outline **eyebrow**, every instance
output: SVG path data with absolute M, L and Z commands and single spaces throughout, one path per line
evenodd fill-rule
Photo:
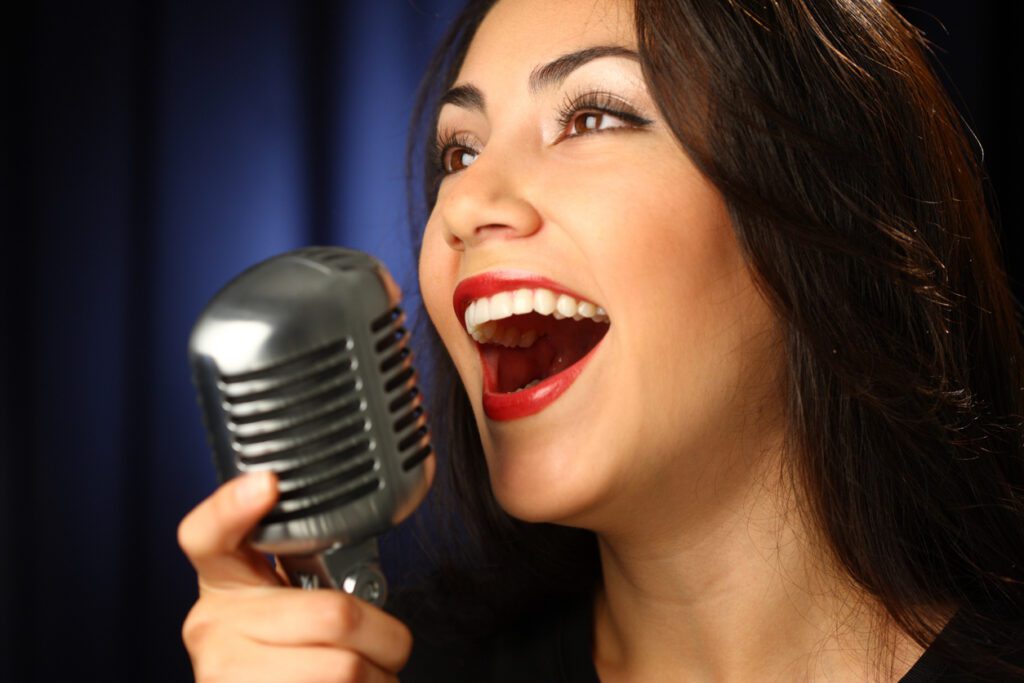
M 544 65 L 536 67 L 531 73 L 528 82 L 530 93 L 536 93 L 546 88 L 559 85 L 575 70 L 595 59 L 606 57 L 623 57 L 639 62 L 641 58 L 636 51 L 622 46 L 607 45 L 589 47 L 563 55 Z M 440 105 L 450 104 L 472 110 L 485 112 L 485 99 L 481 90 L 472 84 L 465 84 L 449 89 L 440 100 Z

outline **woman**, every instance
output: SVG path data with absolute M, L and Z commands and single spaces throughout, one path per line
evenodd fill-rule
M 436 431 L 448 455 L 439 492 L 456 501 L 454 542 L 428 588 L 398 597 L 390 615 L 340 594 L 285 589 L 263 559 L 240 545 L 247 531 L 274 503 L 273 479 L 251 475 L 224 486 L 183 520 L 180 542 L 199 572 L 200 596 L 183 632 L 199 680 L 392 680 L 400 669 L 408 680 L 928 680 L 1023 680 L 1024 539 L 1021 340 L 972 153 L 959 120 L 926 63 L 920 36 L 883 2 L 712 0 L 502 0 L 470 5 L 441 50 L 423 100 L 436 142 L 426 173 L 429 219 L 421 236 L 420 275 L 424 303 L 440 342 Z

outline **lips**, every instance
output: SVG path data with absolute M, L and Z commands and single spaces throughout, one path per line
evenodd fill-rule
M 565 328 L 577 328 L 578 332 L 564 329 L 555 334 L 546 324 L 547 333 L 529 348 L 507 348 L 491 343 L 476 343 L 483 372 L 483 409 L 489 419 L 497 421 L 515 420 L 537 414 L 558 399 L 576 380 L 594 356 L 608 326 L 587 320 L 575 322 L 570 319 L 558 323 Z M 465 327 L 467 309 L 474 301 L 504 292 L 525 289 L 544 289 L 585 302 L 584 298 L 562 284 L 527 271 L 507 270 L 487 272 L 462 281 L 456 288 L 453 298 L 453 305 L 457 316 Z M 538 313 L 527 315 L 514 315 L 498 322 L 512 326 L 528 321 L 537 327 Z M 524 388 L 512 389 L 517 383 L 526 381 L 531 377 L 536 377 Z
M 572 385 L 595 354 L 600 344 L 600 341 L 588 353 L 567 368 L 543 380 L 531 387 L 512 392 L 497 392 L 495 376 L 486 369 L 488 365 L 482 350 L 480 353 L 481 361 L 485 368 L 483 390 L 483 409 L 488 418 L 498 421 L 507 421 L 527 417 L 538 413 L 554 402 Z
M 579 299 L 585 298 L 561 284 L 547 278 L 526 271 L 516 270 L 502 270 L 500 271 L 491 271 L 465 279 L 458 284 L 454 292 L 453 303 L 457 318 L 465 327 L 465 312 L 472 301 L 501 292 L 524 288 L 544 288 Z

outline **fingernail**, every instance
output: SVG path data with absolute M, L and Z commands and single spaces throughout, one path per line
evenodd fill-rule
M 247 504 L 264 499 L 269 491 L 272 482 L 270 472 L 264 471 L 248 473 L 242 477 L 236 489 L 236 498 L 240 503 Z

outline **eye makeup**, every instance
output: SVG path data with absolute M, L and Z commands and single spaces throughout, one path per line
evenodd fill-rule
M 555 112 L 554 119 L 557 125 L 558 133 L 552 144 L 557 144 L 565 140 L 586 135 L 616 131 L 641 129 L 654 122 L 646 117 L 624 97 L 605 89 L 581 88 L 567 92 Z M 446 176 L 464 169 L 473 162 L 467 156 L 474 156 L 480 152 L 469 135 L 440 125 L 430 151 L 431 170 L 438 175 L 438 182 Z M 603 120 L 599 117 L 613 117 L 620 125 L 594 126 L 594 119 Z M 591 120 L 581 120 L 580 116 L 588 116 Z
M 567 92 L 559 108 L 557 118 L 560 132 L 556 143 L 568 138 L 605 131 L 638 129 L 650 125 L 653 121 L 645 117 L 626 99 L 608 90 L 581 89 L 581 90 Z M 579 115 L 589 113 L 612 116 L 627 125 L 604 128 L 578 128 L 575 124 Z

